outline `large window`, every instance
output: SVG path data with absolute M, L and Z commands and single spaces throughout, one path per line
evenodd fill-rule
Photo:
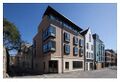
M 55 51 L 56 49 L 56 42 L 54 41 L 49 41 L 49 42 L 43 45 L 43 51 L 44 53 L 50 51 Z
M 84 46 L 84 40 L 80 39 L 79 42 L 79 46 L 82 47 Z
M 78 45 L 78 38 L 76 37 L 74 37 L 73 40 L 74 45 Z
M 69 69 L 69 62 L 65 62 L 65 68 L 68 69 Z
M 73 61 L 73 69 L 82 68 L 83 68 L 83 62 L 81 61 Z
M 64 35 L 64 39 L 66 42 L 70 42 L 70 34 L 69 34 L 65 32 Z
M 89 43 L 87 43 L 87 49 L 89 49 Z
M 78 54 L 78 48 L 76 47 L 73 48 L 74 56 L 77 56 Z
M 55 36 L 56 35 L 56 31 L 55 27 L 51 26 L 48 28 L 48 36 Z
M 48 50 L 53 51 L 55 51 L 56 47 L 56 42 L 54 41 L 49 41 L 48 44 Z
M 70 45 L 65 44 L 64 46 L 64 50 L 65 54 L 70 54 Z
M 45 30 L 43 32 L 43 40 L 44 40 L 51 36 L 54 37 L 56 36 L 56 28 L 52 26 L 50 26 Z

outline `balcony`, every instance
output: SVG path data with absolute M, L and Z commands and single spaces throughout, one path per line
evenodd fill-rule
M 44 53 L 51 52 L 55 52 L 56 50 L 56 42 L 51 40 L 52 41 L 50 41 L 47 43 L 43 45 L 43 51 Z
M 50 37 L 51 37 L 55 38 L 56 36 L 56 28 L 52 26 L 50 26 L 45 30 L 43 32 L 43 40 L 45 40 Z

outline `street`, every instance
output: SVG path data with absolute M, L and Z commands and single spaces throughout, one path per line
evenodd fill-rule
M 71 72 L 60 74 L 45 74 L 41 75 L 27 76 L 13 77 L 14 78 L 117 78 L 117 67 L 111 67 L 107 68 L 104 68 L 99 70 L 87 71 L 77 71 Z

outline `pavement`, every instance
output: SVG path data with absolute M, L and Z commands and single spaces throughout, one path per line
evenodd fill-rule
M 102 68 L 104 69 L 89 71 L 79 71 L 69 72 L 61 74 L 45 74 L 41 75 L 27 76 L 23 76 L 17 77 L 19 76 L 15 77 L 12 78 L 117 78 L 117 67 L 113 66 L 115 67 Z

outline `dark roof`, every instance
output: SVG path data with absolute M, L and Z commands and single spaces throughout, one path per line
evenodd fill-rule
M 115 51 L 111 49 L 107 49 L 104 51 L 108 51 L 112 53 L 115 53 Z
M 43 18 L 46 14 L 47 15 L 51 14 L 59 18 L 63 21 L 69 24 L 73 27 L 75 27 L 73 28 L 79 31 L 80 31 L 84 30 L 75 24 L 69 19 L 58 12 L 54 9 L 52 7 L 48 6 L 44 14 L 43 13 Z
M 89 28 L 87 29 L 80 33 L 82 34 L 80 35 L 84 35 L 83 36 L 88 32 Z

